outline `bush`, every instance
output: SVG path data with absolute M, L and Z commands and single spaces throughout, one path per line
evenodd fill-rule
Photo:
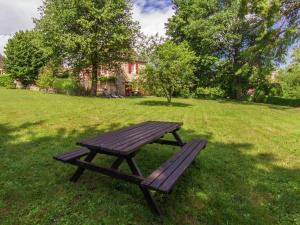
M 272 83 L 274 84 L 270 84 L 268 96 L 281 96 L 283 95 L 283 91 L 281 85 L 278 83 Z
M 53 87 L 56 91 L 58 93 L 70 95 L 80 95 L 85 94 L 85 92 L 82 86 L 75 81 L 76 80 L 70 79 L 55 79 L 53 83 Z
M 42 68 L 39 73 L 38 80 L 37 79 L 36 83 L 39 87 L 47 89 L 47 88 L 52 87 L 55 80 L 54 75 L 53 77 L 53 72 L 50 68 L 45 66 L 45 67 Z
M 266 102 L 266 95 L 264 91 L 259 89 L 257 89 L 254 94 L 253 99 L 253 101 L 258 103 L 262 103 Z
M 288 69 L 280 71 L 279 74 L 279 81 L 282 87 L 283 91 L 283 97 L 288 98 L 300 98 L 300 66 L 295 64 L 288 68 Z
M 5 75 L 0 75 L 0 86 L 3 87 L 10 88 L 14 88 L 15 86 L 13 80 L 11 76 L 7 75 L 3 74 Z
M 218 87 L 198 87 L 196 90 L 195 94 L 193 95 L 196 97 L 212 97 L 210 98 L 219 97 L 225 97 L 225 91 Z
M 116 82 L 117 79 L 116 76 L 101 76 L 97 78 L 99 79 L 98 80 L 102 82 Z
M 300 99 L 285 98 L 281 97 L 272 97 L 272 96 L 267 98 L 266 103 L 270 104 L 286 106 L 299 107 L 300 105 Z

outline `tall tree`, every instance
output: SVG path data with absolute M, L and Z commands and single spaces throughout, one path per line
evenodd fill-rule
M 283 60 L 289 46 L 299 38 L 299 1 L 293 0 L 276 0 L 272 1 L 266 0 L 195 0 L 174 0 L 175 8 L 175 15 L 168 21 L 167 28 L 167 33 L 174 41 L 178 42 L 187 41 L 200 58 L 197 73 L 200 81 L 200 85 L 207 86 L 211 86 L 219 84 L 224 88 L 231 97 L 240 98 L 244 90 L 253 85 L 257 86 L 262 84 L 266 81 L 265 77 L 273 68 L 274 64 Z
M 41 19 L 36 21 L 37 28 L 43 35 L 45 44 L 49 47 L 51 54 L 55 57 L 59 57 L 66 61 L 79 71 L 81 68 L 91 66 L 92 70 L 92 82 L 91 95 L 96 95 L 97 89 L 97 72 L 99 64 L 112 65 L 116 62 L 127 60 L 133 46 L 133 40 L 137 29 L 136 23 L 133 22 L 130 9 L 130 2 L 126 0 L 80 0 L 46 0 L 41 10 Z
M 39 48 L 38 39 L 38 34 L 33 31 L 19 31 L 10 39 L 5 47 L 5 55 L 4 62 L 5 70 L 13 79 L 17 79 L 21 81 L 25 85 L 34 83 L 38 76 L 39 70 L 45 63 L 46 59 L 43 51 Z

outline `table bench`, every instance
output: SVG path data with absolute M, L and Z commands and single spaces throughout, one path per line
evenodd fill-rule
M 162 215 L 161 211 L 149 190 L 153 190 L 168 194 L 172 189 L 176 182 L 195 159 L 198 154 L 205 148 L 207 141 L 198 139 L 192 140 L 187 143 L 184 143 L 177 132 L 181 127 L 182 123 L 152 121 L 142 123 L 81 141 L 76 142 L 83 147 L 52 157 L 56 160 L 78 166 L 77 170 L 71 178 L 71 181 L 76 182 L 81 176 L 85 169 L 97 172 L 129 182 L 136 184 L 141 189 L 148 204 L 155 214 Z M 134 158 L 143 145 L 155 143 L 180 146 L 180 150 L 146 178 L 142 174 Z M 112 155 L 117 157 L 109 169 L 92 163 L 91 162 L 97 154 L 101 154 Z M 125 161 L 126 161 L 132 173 L 132 175 L 121 171 L 117 168 Z M 161 138 L 168 133 L 172 133 L 175 140 L 166 140 Z M 85 156 L 84 160 L 79 159 Z

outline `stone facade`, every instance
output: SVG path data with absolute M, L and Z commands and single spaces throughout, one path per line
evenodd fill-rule
M 144 62 L 137 61 L 130 63 L 121 63 L 117 69 L 108 69 L 104 66 L 99 66 L 97 73 L 99 79 L 97 87 L 97 95 L 105 95 L 112 94 L 124 96 L 129 96 L 133 90 L 130 89 L 129 83 L 138 78 L 140 72 L 145 66 Z M 82 70 L 80 74 L 80 81 L 85 90 L 90 91 L 92 82 L 91 79 L 92 76 L 90 67 L 89 69 Z M 106 77 L 102 79 L 101 77 Z

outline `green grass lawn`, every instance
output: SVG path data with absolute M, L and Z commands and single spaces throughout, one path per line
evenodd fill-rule
M 0 224 L 132 224 L 286 224 L 300 224 L 300 109 L 260 104 L 251 104 L 229 101 L 182 99 L 175 99 L 171 107 L 164 103 L 165 99 L 152 97 L 123 99 L 107 99 L 46 94 L 21 90 L 9 90 L 0 88 L 0 95 Z M 153 216 L 137 186 L 87 171 L 76 184 L 67 181 L 76 168 L 53 160 L 51 156 L 73 149 L 77 140 L 147 120 L 178 121 L 185 123 L 180 132 L 185 141 L 195 138 L 206 138 L 209 142 L 205 149 L 178 182 L 171 194 L 156 196 L 165 216 L 163 221 Z M 146 176 L 176 152 L 178 148 L 154 144 L 145 146 L 135 158 Z M 94 161 L 103 165 L 110 165 L 114 158 L 100 156 Z M 122 170 L 129 169 L 123 166 Z

